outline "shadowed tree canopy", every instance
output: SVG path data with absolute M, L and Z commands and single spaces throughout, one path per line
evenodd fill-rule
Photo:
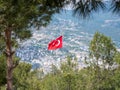
M 74 15 L 77 14 L 79 16 L 83 18 L 90 17 L 90 15 L 94 12 L 96 12 L 100 10 L 104 10 L 107 9 L 112 12 L 116 14 L 120 15 L 120 0 L 106 0 L 108 1 L 104 0 L 71 0 L 73 4 L 74 14 Z M 106 2 L 109 3 L 110 7 L 108 8 L 109 7 L 106 8 L 107 5 Z
M 49 2 L 46 0 L 46 3 L 45 0 L 0 0 L 0 30 L 3 31 L 7 28 L 9 27 L 11 28 L 13 32 L 12 33 L 15 37 L 24 39 L 25 37 L 29 37 L 30 35 L 29 30 L 28 28 L 32 26 L 36 27 L 41 26 L 45 26 L 50 22 L 51 18 L 51 17 L 54 13 L 59 11 L 59 9 L 63 6 L 62 2 L 60 3 L 54 2 L 54 0 L 49 1 Z M 25 33 L 24 32 L 28 34 L 26 35 L 22 34 Z M 63 0 L 62 0 L 63 2 L 65 1 Z M 22 32 L 19 31 L 22 30 Z
M 0 78 L 1 76 L 0 81 L 0 86 L 4 85 L 5 83 L 6 85 L 6 80 L 5 75 L 6 77 L 6 71 L 5 73 L 6 69 L 6 61 L 4 56 L 2 55 L 0 55 Z

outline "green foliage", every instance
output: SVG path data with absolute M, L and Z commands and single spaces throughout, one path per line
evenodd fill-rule
M 74 7 L 74 14 L 78 14 L 80 17 L 85 18 L 89 16 L 94 12 L 99 11 L 99 9 L 105 9 L 105 5 L 103 1 L 101 0 L 79 0 L 74 3 L 75 4 Z
M 117 51 L 116 52 L 116 48 L 114 44 L 111 39 L 102 34 L 101 34 L 97 32 L 96 32 L 92 40 L 91 40 L 89 49 L 90 51 L 90 56 L 93 58 L 95 58 L 97 64 L 98 63 L 101 61 L 103 65 L 104 64 L 113 65 L 114 59 L 115 56 Z
M 14 80 L 14 85 L 16 89 L 21 90 L 21 89 L 24 90 L 119 90 L 120 84 L 120 74 L 119 72 L 120 68 L 118 67 L 117 67 L 113 69 L 104 69 L 93 65 L 93 64 L 85 68 L 78 70 L 77 65 L 78 65 L 77 60 L 76 58 L 69 56 L 68 56 L 66 60 L 66 61 L 61 63 L 61 67 L 59 69 L 54 65 L 52 65 L 52 71 L 49 73 L 45 75 L 43 71 L 38 69 L 39 70 L 35 70 L 31 71 L 31 65 L 29 64 L 24 63 L 20 63 L 16 69 L 15 69 L 14 74 L 15 82 Z M 117 60 L 117 57 L 116 58 Z
M 88 67 L 79 71 L 78 71 L 76 67 L 77 65 L 76 61 L 70 57 L 68 57 L 67 62 L 62 63 L 59 71 L 56 66 L 52 66 L 52 72 L 43 77 L 43 73 L 36 71 L 35 70 L 31 71 L 31 66 L 30 64 L 20 63 L 14 72 L 14 88 L 20 90 L 119 90 L 120 88 L 120 79 L 119 66 L 120 62 L 119 58 L 120 54 L 116 54 L 116 49 L 110 38 L 107 37 L 102 34 L 96 33 L 93 40 L 91 42 L 90 47 L 90 51 L 91 57 L 96 61 L 91 61 L 95 64 L 92 64 Z M 5 63 L 6 64 L 4 56 L 1 54 L 4 50 L 5 46 L 5 41 L 7 46 L 8 43 L 8 47 L 10 47 L 7 53 L 12 53 L 11 48 L 12 50 L 12 47 L 16 48 L 18 44 L 17 41 L 18 39 L 22 40 L 27 39 L 32 36 L 31 31 L 29 30 L 31 27 L 35 27 L 34 28 L 48 25 L 50 21 L 53 14 L 60 11 L 61 8 L 65 5 L 73 1 L 74 5 L 75 12 L 77 12 L 84 18 L 90 15 L 94 11 L 98 11 L 100 7 L 101 8 L 103 9 L 105 7 L 103 2 L 100 0 L 78 0 L 76 3 L 76 0 L 23 0 L 0 0 L 0 55 L 1 53 L 0 59 L 0 85 L 5 85 L 6 81 L 5 75 L 6 69 Z M 113 0 L 113 8 L 112 6 L 113 12 L 119 13 L 120 9 L 120 1 L 118 0 Z M 105 68 L 106 65 L 112 66 L 115 61 L 116 61 L 118 66 L 114 69 L 104 69 L 99 67 L 98 62 L 101 61 Z M 18 59 L 14 58 L 14 63 L 17 63 L 12 65 L 11 66 L 18 64 Z M 8 34 L 4 34 L 5 30 Z M 9 55 L 8 56 L 8 58 L 12 58 Z
M 76 57 L 68 56 L 67 55 L 67 59 L 66 62 L 61 63 L 61 70 L 63 73 L 66 72 L 71 72 L 77 70 L 76 66 L 77 68 L 77 58 Z
M 0 86 L 7 84 L 6 83 L 6 59 L 4 54 L 1 54 L 0 57 L 0 78 L 1 76 L 0 81 Z M 18 58 L 14 56 L 13 59 L 14 57 L 13 63 L 16 63 L 16 66 L 19 62 L 19 58 Z
M 116 90 L 120 90 L 120 66 L 115 71 L 114 77 L 112 77 L 113 81 L 115 81 L 113 82 L 113 85 L 115 87 Z M 120 65 L 120 64 L 119 64 Z
M 0 3 L 1 8 L 0 10 L 0 14 L 1 22 L 0 22 L 2 27 L 5 28 L 5 26 L 9 26 L 14 28 L 11 29 L 16 30 L 20 29 L 18 30 L 24 29 L 29 27 L 27 26 L 31 26 L 31 25 L 36 27 L 37 26 L 46 26 L 49 22 L 51 19 L 51 15 L 55 13 L 55 12 L 59 10 L 59 8 L 63 6 L 64 2 L 64 0 L 59 4 L 59 3 L 54 1 L 54 0 L 49 1 L 45 0 L 47 1 L 41 0 L 28 0 L 30 1 L 22 0 L 18 1 L 20 0 L 1 0 Z
M 55 0 L 0 0 L 0 42 L 1 40 L 0 46 L 0 50 L 4 50 L 6 46 L 5 47 L 6 37 L 4 33 L 6 29 L 7 30 L 10 32 L 11 32 L 11 38 L 8 38 L 13 42 L 10 44 L 13 48 L 17 48 L 15 47 L 18 46 L 17 42 L 18 40 L 22 40 L 27 39 L 32 36 L 30 29 L 34 27 L 35 28 L 39 28 L 39 27 L 48 25 L 50 21 L 53 14 L 57 12 L 63 7 L 65 3 L 64 0 L 63 1 L 59 1 L 59 3 L 54 1 Z
M 31 64 L 26 63 L 22 62 L 19 63 L 19 64 L 15 69 L 13 73 L 14 83 L 14 89 L 17 90 L 41 90 L 41 82 L 40 84 L 41 77 L 38 75 L 41 75 L 42 72 L 38 70 L 32 70 Z
M 56 66 L 52 64 L 52 68 L 50 69 L 52 69 L 51 73 L 55 75 L 62 73 L 61 72 Z
M 115 67 L 118 65 L 116 64 L 117 65 L 113 64 L 117 61 L 119 61 L 118 58 L 119 58 L 117 52 L 116 48 L 114 44 L 111 39 L 104 35 L 97 32 L 96 32 L 92 40 L 91 39 L 90 48 L 90 56 L 92 60 L 90 64 L 90 68 L 89 66 L 90 72 L 92 71 L 94 75 L 90 75 L 93 76 L 92 80 L 91 80 L 93 84 L 92 87 L 93 85 L 93 89 L 91 90 L 116 90 L 116 86 L 114 85 L 114 81 L 113 77 L 119 73 L 115 73 L 118 67 Z
M 6 63 L 5 56 L 4 55 L 0 55 L 0 86 L 4 85 L 6 82 Z
M 91 66 L 78 70 L 76 70 L 76 67 L 78 63 L 76 61 L 74 62 L 73 63 L 74 59 L 70 57 L 66 59 L 66 62 L 62 62 L 61 65 L 62 66 L 58 69 L 56 66 L 52 65 L 52 72 L 48 73 L 45 76 L 43 71 L 39 69 L 35 70 L 31 70 L 31 65 L 27 63 L 21 62 L 20 61 L 19 65 L 15 68 L 13 76 L 14 78 L 14 89 L 17 90 L 119 90 L 120 88 L 120 72 L 119 74 L 120 67 L 118 67 L 112 70 L 105 69 L 99 68 L 92 68 L 95 67 L 91 65 Z M 64 69 L 63 67 L 64 65 Z M 4 90 L 3 88 L 2 90 Z
M 74 6 L 73 4 L 74 10 L 74 14 L 76 14 L 85 19 L 85 18 L 90 17 L 90 15 L 94 13 L 95 12 L 99 11 L 100 10 L 107 10 L 111 11 L 116 14 L 120 15 L 120 0 L 109 0 L 108 2 L 110 6 L 111 7 L 108 7 L 106 8 L 107 5 L 105 1 L 103 0 L 70 0 L 73 1 Z
M 18 34 L 14 37 L 16 38 L 20 38 L 21 41 L 25 39 L 27 39 L 33 35 L 31 34 L 30 30 L 25 30 L 19 31 L 21 30 L 17 30 L 14 32 Z
M 18 40 L 22 40 L 27 39 L 32 35 L 30 30 L 29 29 L 34 27 L 35 28 L 39 28 L 39 27 L 48 25 L 51 19 L 52 15 L 58 11 L 64 5 L 61 3 L 60 5 L 58 4 L 54 4 L 57 3 L 53 0 L 52 5 L 50 2 L 48 6 L 47 3 L 50 1 L 46 0 L 0 0 L 0 40 L 3 44 L 0 43 L 1 47 L 0 48 L 1 51 L 0 52 L 1 54 L 4 49 L 7 59 L 7 89 L 12 90 L 12 77 L 13 67 L 17 65 L 12 63 L 13 61 L 12 57 L 15 51 L 12 50 L 18 46 Z M 25 83 L 23 86 L 25 87 Z M 65 0 L 61 1 L 62 2 L 65 2 L 63 1 Z M 21 83 L 22 82 L 18 83 L 21 84 Z
M 114 58 L 114 59 L 120 66 L 120 52 L 117 52 Z
M 111 8 L 113 12 L 114 13 L 118 13 L 116 14 L 120 15 L 120 1 L 118 0 L 112 0 L 112 4 L 111 5 L 112 7 Z
M 2 33 L 0 33 L 0 55 L 4 50 L 5 46 L 4 37 L 3 38 Z
M 52 65 L 52 72 L 51 72 L 48 74 L 41 80 L 42 90 L 76 90 L 77 86 L 76 88 L 77 84 L 76 81 L 78 77 L 77 78 L 76 64 L 77 66 L 76 59 L 72 58 L 74 57 L 68 56 L 66 62 L 61 63 L 61 66 L 59 70 L 56 66 Z
M 31 69 L 31 65 L 29 64 L 24 63 L 20 63 L 15 69 L 13 73 L 14 75 L 13 74 L 14 78 L 15 85 L 17 88 L 17 86 L 26 88 L 27 84 L 26 81 L 29 73 Z

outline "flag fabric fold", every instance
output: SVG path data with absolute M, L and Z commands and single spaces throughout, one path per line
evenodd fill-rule
M 55 50 L 59 48 L 62 48 L 62 42 L 63 44 L 62 40 L 62 36 L 61 36 L 57 38 L 56 39 L 51 41 L 48 45 L 48 50 Z

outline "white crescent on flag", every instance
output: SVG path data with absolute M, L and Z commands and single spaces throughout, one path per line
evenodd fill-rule
M 59 46 L 60 44 L 60 40 L 57 40 L 57 42 L 56 46 Z

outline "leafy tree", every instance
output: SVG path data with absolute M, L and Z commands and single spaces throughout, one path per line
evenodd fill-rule
M 56 68 L 56 66 L 52 64 L 51 70 L 52 69 L 51 73 L 54 75 L 60 74 L 61 72 L 58 68 L 57 66 Z
M 96 63 L 98 67 L 100 64 L 104 66 L 104 69 L 107 64 L 108 66 L 108 67 L 113 65 L 114 61 L 115 63 L 114 58 L 115 56 L 117 51 L 115 46 L 111 39 L 102 34 L 101 34 L 97 32 L 96 32 L 92 40 L 91 41 L 89 51 L 90 49 L 90 57 L 91 57 L 95 60 L 93 61 L 92 59 L 92 62 Z
M 32 68 L 31 64 L 26 63 L 22 62 L 20 62 L 18 66 L 14 69 L 13 74 L 13 79 L 14 77 L 13 82 L 14 90 L 41 90 L 41 86 L 42 86 L 40 81 L 41 79 L 42 78 L 37 75 L 41 73 L 39 70 L 32 70 Z M 1 66 L 5 65 L 3 66 L 5 67 L 0 67 L 0 71 L 1 75 L 0 73 L 1 77 L 0 80 L 0 84 L 2 87 L 1 86 L 2 90 L 6 89 L 5 88 L 6 80 L 5 76 L 6 76 L 5 70 L 6 72 L 5 66 L 6 68 L 6 62 L 3 64 L 3 61 L 1 61 L 2 63 L 0 63 L 1 65 Z M 5 56 L 3 57 L 5 58 Z M 5 59 L 3 60 L 5 61 Z
M 41 90 L 41 86 L 40 82 L 41 78 L 37 75 L 40 73 L 38 70 L 32 70 L 32 68 L 31 64 L 26 63 L 22 62 L 20 62 L 20 63 L 14 70 L 13 75 L 14 81 L 13 79 L 14 83 L 13 82 L 14 86 L 14 89 L 17 90 L 17 89 L 20 90 Z
M 93 90 L 95 89 L 96 90 L 96 89 L 99 90 L 97 89 L 104 90 L 113 90 L 116 88 L 113 85 L 112 76 L 113 78 L 114 72 L 114 65 L 115 61 L 114 59 L 116 55 L 117 51 L 115 46 L 111 39 L 108 37 L 100 33 L 96 32 L 92 40 L 91 41 L 89 51 L 90 49 L 90 56 L 92 60 L 91 59 L 90 66 L 91 70 L 89 71 L 91 71 L 94 73 L 93 77 L 94 76 L 92 80 L 94 86 L 92 87 L 94 87 Z
M 74 56 L 67 56 L 67 58 L 66 62 L 61 63 L 61 65 L 60 69 L 62 72 L 62 77 L 64 83 L 65 83 L 64 87 L 65 85 L 64 89 L 69 90 L 74 90 L 77 83 L 76 84 L 76 79 L 77 79 L 76 75 L 78 72 L 77 66 L 78 62 L 77 64 L 77 58 Z M 62 89 L 61 88 L 61 90 L 62 90 Z
M 59 68 L 53 65 L 52 66 L 52 71 L 46 75 L 41 79 L 41 89 L 44 90 L 77 90 L 76 86 L 77 84 L 76 82 L 78 77 L 76 76 L 78 72 L 76 70 L 77 63 L 76 60 L 75 60 L 70 56 L 68 56 L 66 62 L 61 63 L 61 67 L 58 69 Z
M 120 52 L 117 52 L 116 56 L 115 57 L 116 64 L 114 72 L 115 72 L 114 77 L 112 77 L 113 81 L 113 86 L 114 86 L 116 90 L 119 90 L 120 88 Z
M 120 64 L 120 52 L 117 52 L 114 58 L 114 59 L 119 66 Z
M 24 63 L 20 63 L 15 69 L 13 73 L 14 81 L 13 79 L 16 90 L 18 87 L 24 90 L 26 88 L 27 88 L 28 85 L 27 80 L 28 77 L 31 69 L 31 65 L 29 64 Z
M 19 40 L 23 40 L 29 38 L 31 35 L 30 29 L 32 25 L 32 27 L 38 27 L 45 26 L 50 22 L 51 18 L 51 17 L 54 13 L 59 11 L 59 10 L 64 4 L 65 3 L 64 0 L 63 0 L 59 3 L 53 0 L 49 1 L 49 0 L 15 0 L 0 0 L 0 29 L 1 33 L 0 34 L 0 38 L 4 38 L 3 41 L 4 39 L 5 46 L 5 50 L 7 61 L 7 90 L 12 90 L 12 86 L 13 79 L 12 81 L 13 74 L 12 76 L 13 68 L 17 67 L 15 63 L 13 63 L 13 55 L 15 51 L 13 50 L 17 44 L 16 42 Z
M 115 70 L 115 73 L 114 76 L 112 78 L 113 81 L 112 82 L 113 83 L 113 87 L 115 87 L 115 90 L 119 90 L 120 89 L 120 66 Z M 119 64 L 120 65 L 120 64 Z
M 6 59 L 4 54 L 1 54 L 0 57 L 0 78 L 1 76 L 0 81 L 0 86 L 4 86 L 6 83 Z M 13 62 L 16 63 L 16 66 L 19 62 L 19 58 L 15 57 L 15 56 L 12 57 L 14 58 Z
M 110 11 L 111 11 L 116 14 L 120 15 L 120 0 L 109 0 L 107 3 L 109 3 L 110 7 L 109 9 L 108 7 L 106 8 L 106 2 L 103 0 L 72 0 L 74 5 L 73 4 L 74 10 L 74 14 L 75 14 L 83 18 L 91 17 L 89 16 L 94 12 L 96 12 L 102 9 L 102 10 L 106 10 L 106 9 Z
M 77 67 L 76 69 L 77 65 L 77 58 L 75 56 L 69 55 L 71 56 L 67 56 L 67 58 L 66 62 L 61 63 L 61 67 L 60 67 L 62 72 L 65 73 L 66 72 L 77 71 Z
M 0 55 L 3 53 L 5 46 L 4 38 L 1 34 L 0 32 Z

